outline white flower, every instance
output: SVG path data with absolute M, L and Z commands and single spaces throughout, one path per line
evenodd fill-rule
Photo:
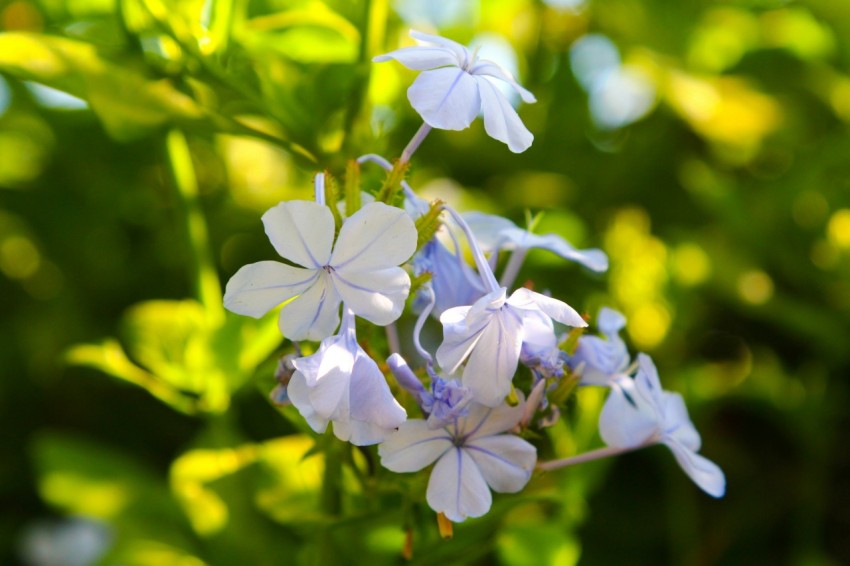
M 323 340 L 317 353 L 293 361 L 296 370 L 287 388 L 289 399 L 316 432 L 323 433 L 329 422 L 333 422 L 333 432 L 340 439 L 356 445 L 367 445 L 381 442 L 388 432 L 399 426 L 406 418 L 406 412 L 393 397 L 383 375 L 377 365 L 357 343 L 353 315 L 350 310 L 346 311 L 339 334 Z
M 539 248 L 553 252 L 564 259 L 578 263 L 595 272 L 605 272 L 608 268 L 608 257 L 602 250 L 594 248 L 581 250 L 577 249 L 559 235 L 555 234 L 538 235 L 518 227 L 508 219 L 495 215 L 486 214 L 478 212 L 470 212 L 463 215 L 476 237 L 484 253 L 497 252 L 501 250 L 512 251 L 523 249 Z
M 602 410 L 599 425 L 601 437 L 608 446 L 619 448 L 635 448 L 649 444 L 662 443 L 669 447 L 679 464 L 688 476 L 703 490 L 714 497 L 721 497 L 725 491 L 725 476 L 717 465 L 697 453 L 701 444 L 701 438 L 690 419 L 682 397 L 678 394 L 662 390 L 656 369 L 650 357 L 645 354 L 638 354 L 639 370 L 634 380 L 624 375 L 612 384 L 611 392 Z
M 224 298 L 225 307 L 238 314 L 260 317 L 283 302 L 279 323 L 282 334 L 292 340 L 320 340 L 330 335 L 339 323 L 339 307 L 342 300 L 356 315 L 379 325 L 388 325 L 400 316 L 410 288 L 410 278 L 400 266 L 415 252 L 417 234 L 413 221 L 403 210 L 380 203 L 367 204 L 344 221 L 334 246 L 334 221 L 330 208 L 310 201 L 288 201 L 279 204 L 265 213 L 262 219 L 269 239 L 277 252 L 297 267 L 269 260 L 243 266 L 228 282 Z
M 498 79 L 507 83 L 517 91 L 524 102 L 529 103 L 537 102 L 532 93 L 520 86 L 508 72 L 492 61 L 480 59 L 463 46 L 448 39 L 411 30 L 410 35 L 421 45 L 399 49 L 376 57 L 373 62 L 384 62 L 394 59 L 410 69 L 423 71 L 408 90 L 408 97 L 412 105 L 428 125 L 439 129 L 462 130 L 468 127 L 479 113 L 483 113 L 485 129 L 490 136 L 507 144 L 512 152 L 523 152 L 532 144 L 533 136 L 524 125 L 514 109 L 492 80 Z
M 450 374 L 456 373 L 462 363 L 466 361 L 462 376 L 463 385 L 471 390 L 476 401 L 491 407 L 498 406 L 509 392 L 512 379 L 517 367 L 526 333 L 525 320 L 529 317 L 545 316 L 558 322 L 575 327 L 583 327 L 588 325 L 573 308 L 563 302 L 523 288 L 517 289 L 510 297 L 506 297 L 506 289 L 502 287 L 487 294 L 471 306 L 456 307 L 447 310 L 439 317 L 444 329 L 444 340 L 436 354 L 440 366 Z
M 523 416 L 524 402 L 514 407 L 504 404 L 497 408 L 490 408 L 473 402 L 467 416 L 457 419 L 456 423 L 434 431 L 421 419 L 407 420 L 378 447 L 382 465 L 393 472 L 415 472 L 436 461 L 427 486 L 426 497 L 429 507 L 456 522 L 464 521 L 468 517 L 481 517 L 491 508 L 492 499 L 491 490 L 502 493 L 514 493 L 520 491 L 527 483 L 536 462 L 536 448 L 517 436 L 503 433 L 513 428 Z

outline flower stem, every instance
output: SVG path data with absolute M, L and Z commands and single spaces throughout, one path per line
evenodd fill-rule
M 483 282 L 488 292 L 492 292 L 501 289 L 490 267 L 473 234 L 471 229 L 461 215 L 445 204 L 442 208 L 447 211 L 464 232 L 472 251 L 473 257 Z
M 540 463 L 535 467 L 542 471 L 550 471 L 595 460 L 614 456 L 644 447 L 646 445 L 639 445 L 639 446 L 627 448 L 615 447 L 607 447 L 601 448 L 572 457 L 556 460 Z
M 513 284 L 524 262 L 528 249 L 520 247 L 513 251 L 503 272 L 500 282 L 503 287 L 510 288 Z
M 221 289 L 217 273 L 213 262 L 206 222 L 198 200 L 198 186 L 190 151 L 186 138 L 180 130 L 174 129 L 167 134 L 166 141 L 167 157 L 172 178 L 180 199 L 185 217 L 185 228 L 192 257 L 194 272 L 193 276 L 196 296 L 214 322 L 221 322 L 224 318 Z
M 432 128 L 429 124 L 423 122 L 423 124 L 416 133 L 404 149 L 401 155 L 400 160 L 401 163 L 408 163 L 414 153 L 425 138 L 428 135 Z
M 325 178 L 324 173 L 317 173 L 314 178 L 314 183 L 315 199 L 316 203 L 323 206 L 326 204 L 325 193 Z
M 414 327 L 413 336 L 414 346 L 421 357 L 425 360 L 429 367 L 433 365 L 433 359 L 429 352 L 421 346 L 420 335 L 425 322 L 432 311 L 435 303 L 435 295 L 433 290 L 429 284 L 421 289 L 428 294 L 429 302 L 419 315 Z
M 390 354 L 399 353 L 400 351 L 400 340 L 397 327 L 394 322 L 385 326 L 385 331 L 387 340 L 387 344 L 388 348 Z

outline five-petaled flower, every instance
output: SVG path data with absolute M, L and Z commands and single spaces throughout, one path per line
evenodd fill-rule
M 510 391 L 511 383 L 517 368 L 526 332 L 525 320 L 529 317 L 545 316 L 563 324 L 575 327 L 583 327 L 588 325 L 574 309 L 562 301 L 522 288 L 517 289 L 510 297 L 506 297 L 506 289 L 502 287 L 485 295 L 471 306 L 456 307 L 447 310 L 439 317 L 444 329 L 444 340 L 437 351 L 437 360 L 441 367 L 450 374 L 454 374 L 466 360 L 462 376 L 463 385 L 471 390 L 476 401 L 491 407 L 498 406 Z
M 514 428 L 523 416 L 524 402 L 513 407 L 504 404 L 494 409 L 475 403 L 470 406 L 468 415 L 443 428 L 432 430 L 423 419 L 407 420 L 378 447 L 382 465 L 394 472 L 414 472 L 422 469 L 436 461 L 427 486 L 426 499 L 430 507 L 456 522 L 464 521 L 468 517 L 479 517 L 488 512 L 492 502 L 491 490 L 502 493 L 515 493 L 521 490 L 529 480 L 536 461 L 536 448 L 518 436 L 503 433 Z
M 533 136 L 524 125 L 511 104 L 491 79 L 498 79 L 510 85 L 526 103 L 537 102 L 533 94 L 518 84 L 511 74 L 494 62 L 477 58 L 477 54 L 452 40 L 411 30 L 410 35 L 421 45 L 399 49 L 376 57 L 372 61 L 384 62 L 394 59 L 409 69 L 423 71 L 408 90 L 408 97 L 412 105 L 428 125 L 436 128 L 450 130 L 462 130 L 470 126 L 479 113 L 483 113 L 485 129 L 490 136 L 507 144 L 511 151 L 518 153 L 526 150 L 532 144 Z
M 342 301 L 358 316 L 378 325 L 388 325 L 400 316 L 410 288 L 410 277 L 399 265 L 407 261 L 416 249 L 417 232 L 413 221 L 403 210 L 376 202 L 367 204 L 344 221 L 334 245 L 334 219 L 329 207 L 308 201 L 288 201 L 279 204 L 265 213 L 262 218 L 268 237 L 279 255 L 298 265 L 294 266 L 272 261 L 263 261 L 242 267 L 227 283 L 224 301 L 226 308 L 238 314 L 260 317 L 279 304 L 285 303 L 279 321 L 281 332 L 291 340 L 322 340 L 334 332 L 339 323 L 339 306 Z
M 721 497 L 725 491 L 725 476 L 717 465 L 697 453 L 701 444 L 701 438 L 690 419 L 681 395 L 662 390 L 656 368 L 650 357 L 645 354 L 638 354 L 639 369 L 636 377 L 621 376 L 611 385 L 611 392 L 603 407 L 599 423 L 600 434 L 606 445 L 618 448 L 635 448 L 660 442 L 670 448 L 679 464 L 688 476 L 703 490 L 714 497 Z
M 293 374 L 287 389 L 289 399 L 316 432 L 324 433 L 329 422 L 333 422 L 333 432 L 340 439 L 356 445 L 367 445 L 381 442 L 388 433 L 406 420 L 406 412 L 393 397 L 385 379 L 377 365 L 357 343 L 353 313 L 346 308 L 339 334 L 323 340 L 318 351 L 314 355 L 298 358 L 292 362 L 297 371 Z

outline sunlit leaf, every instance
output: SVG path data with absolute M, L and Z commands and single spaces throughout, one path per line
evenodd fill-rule
M 256 495 L 256 502 L 259 507 L 276 520 L 283 523 L 295 523 L 322 518 L 319 509 L 319 494 L 324 466 L 324 457 L 320 454 L 305 457 L 315 443 L 306 435 L 296 435 L 269 441 L 261 445 L 259 451 L 259 463 L 264 475 Z
M 152 80 L 128 66 L 110 61 L 100 56 L 94 46 L 83 42 L 63 38 L 13 32 L 0 34 L 0 69 L 23 79 L 39 82 L 88 101 L 110 135 L 121 140 L 132 139 L 170 122 L 195 123 L 204 119 L 206 113 L 193 99 L 178 90 L 167 79 Z
M 195 530 L 202 535 L 210 535 L 219 531 L 227 525 L 229 515 L 227 506 L 220 496 L 206 485 L 236 472 L 255 461 L 256 457 L 256 449 L 252 444 L 233 449 L 195 449 L 181 456 L 172 464 L 170 476 L 172 489 L 183 507 Z

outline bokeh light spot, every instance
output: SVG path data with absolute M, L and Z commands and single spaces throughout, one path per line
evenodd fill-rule
M 710 274 L 711 270 L 711 262 L 709 257 L 701 247 L 693 243 L 685 243 L 678 246 L 673 252 L 673 274 L 676 280 L 683 285 L 688 286 L 695 286 L 705 281 Z
M 14 235 L 3 240 L 0 246 L 0 268 L 9 278 L 16 279 L 26 279 L 32 276 L 39 268 L 41 261 L 40 255 L 34 244 L 28 239 L 19 235 Z
M 760 270 L 750 270 L 739 277 L 737 285 L 739 296 L 745 301 L 754 305 L 761 305 L 770 300 L 774 292 L 774 285 L 772 279 L 764 272 Z
M 833 214 L 830 218 L 827 229 L 828 240 L 841 249 L 850 249 L 850 209 L 840 209 Z

